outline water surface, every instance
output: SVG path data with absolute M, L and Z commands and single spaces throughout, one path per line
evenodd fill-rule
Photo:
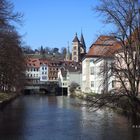
M 18 98 L 8 105 L 2 110 L 0 112 L 0 140 L 140 140 L 140 128 L 132 128 L 133 124 L 125 117 L 121 115 L 117 114 L 112 111 L 108 109 L 99 110 L 96 112 L 89 112 L 86 107 L 80 107 L 77 103 L 82 101 L 74 99 L 67 97 L 57 96 L 59 97 L 53 96 L 39 96 L 31 95 L 29 96 L 23 96 Z

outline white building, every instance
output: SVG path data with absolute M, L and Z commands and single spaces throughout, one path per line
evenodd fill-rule
M 59 68 L 58 73 L 58 81 L 59 87 L 63 88 L 67 88 L 68 86 L 68 81 L 69 77 L 68 76 L 67 71 L 64 67 L 60 67 L 62 68 Z
M 92 44 L 89 50 L 89 51 L 85 57 L 82 62 L 82 91 L 85 92 L 92 92 L 102 94 L 100 93 L 105 93 L 111 91 L 114 87 L 114 79 L 115 78 L 111 77 L 111 67 L 113 60 L 114 62 L 113 55 L 117 48 L 116 44 L 116 40 L 112 37 L 108 36 L 100 36 L 96 41 L 94 44 Z
M 48 66 L 46 64 L 42 64 L 39 69 L 40 75 L 40 80 L 41 82 L 45 82 L 48 81 Z
M 81 87 L 82 83 L 82 77 L 81 68 L 81 64 L 80 64 L 76 62 L 65 62 L 65 65 L 59 69 L 58 76 L 59 87 L 63 88 L 67 88 L 69 92 L 69 88 L 72 83 L 76 83 L 77 84 Z
M 26 72 L 25 70 L 26 77 L 26 81 L 27 85 L 30 84 L 28 85 L 33 84 L 38 84 L 40 81 L 40 71 L 39 73 L 40 64 L 39 59 L 29 59 L 29 57 L 26 61 Z
M 25 70 L 26 78 L 26 84 L 28 85 L 32 85 L 32 86 L 40 84 L 45 82 L 48 81 L 48 68 L 47 64 L 42 62 L 37 58 L 28 58 L 26 61 L 26 72 Z

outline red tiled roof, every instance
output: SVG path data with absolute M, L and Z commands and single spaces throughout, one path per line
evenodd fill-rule
M 27 67 L 32 67 L 39 68 L 40 67 L 40 63 L 39 59 L 35 58 L 28 58 L 27 57 L 26 62 Z
M 39 59 L 40 63 L 40 66 L 42 64 L 46 64 L 47 65 L 49 63 L 47 59 Z
M 96 42 L 92 44 L 90 48 L 88 54 L 87 52 L 86 57 L 95 56 L 100 56 L 109 57 L 113 56 L 113 55 L 120 47 L 119 43 L 116 39 L 111 36 L 100 36 L 96 41 Z

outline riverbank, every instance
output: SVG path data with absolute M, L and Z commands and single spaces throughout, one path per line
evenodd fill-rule
M 121 114 L 125 114 L 127 116 L 132 116 L 135 114 L 133 114 L 129 103 L 129 99 L 125 97 L 121 98 L 112 98 L 113 96 L 112 97 L 110 96 L 106 98 L 107 93 L 105 96 L 100 94 L 90 93 L 83 93 L 79 90 L 76 90 L 76 91 L 70 94 L 70 97 L 74 98 L 78 98 L 83 100 L 87 102 L 87 104 L 85 106 L 92 108 L 91 107 L 101 108 L 104 107 L 108 107 L 116 112 Z M 140 113 L 137 112 L 135 115 L 140 118 Z
M 2 108 L 7 104 L 17 97 L 19 95 L 16 93 L 0 93 L 0 110 Z

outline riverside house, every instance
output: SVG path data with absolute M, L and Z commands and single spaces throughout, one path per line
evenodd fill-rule
M 91 46 L 88 52 L 82 61 L 82 91 L 86 93 L 86 92 L 90 93 L 89 92 L 97 93 L 99 94 L 111 91 L 114 87 L 114 79 L 116 79 L 112 76 L 111 75 L 112 71 L 111 70 L 111 66 L 114 61 L 114 60 L 113 56 L 116 50 L 118 49 L 117 40 L 111 36 L 100 36 Z

